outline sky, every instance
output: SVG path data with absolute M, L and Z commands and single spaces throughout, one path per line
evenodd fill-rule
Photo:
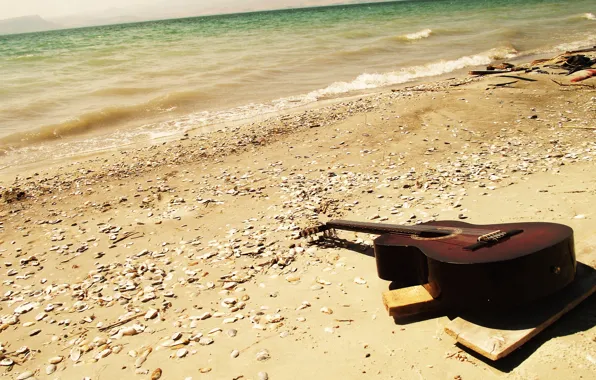
M 167 9 L 173 3 L 180 7 L 188 7 L 190 13 L 194 13 L 202 7 L 213 9 L 215 5 L 225 5 L 228 11 L 242 11 L 246 6 L 272 9 L 281 7 L 279 5 L 288 6 L 321 5 L 337 3 L 341 1 L 335 0 L 288 0 L 284 1 L 274 0 L 0 0 L 0 19 L 4 19 L 30 15 L 39 15 L 44 18 L 52 18 L 107 11 L 113 11 L 120 9 L 127 11 L 154 9 L 158 9 L 162 6 Z

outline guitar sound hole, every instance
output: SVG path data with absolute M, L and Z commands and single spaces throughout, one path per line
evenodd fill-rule
M 429 239 L 433 238 L 437 238 L 447 236 L 452 234 L 454 232 L 450 231 L 445 231 L 447 232 L 424 232 L 419 235 L 420 238 Z

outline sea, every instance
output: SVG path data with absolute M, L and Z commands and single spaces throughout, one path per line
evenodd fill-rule
M 596 3 L 591 0 L 406 0 L 220 15 L 0 36 L 0 172 L 31 164 L 89 155 L 109 149 L 147 144 L 190 131 L 206 130 L 312 105 L 323 100 L 336 99 L 419 81 L 426 81 L 499 62 L 557 53 L 596 45 Z

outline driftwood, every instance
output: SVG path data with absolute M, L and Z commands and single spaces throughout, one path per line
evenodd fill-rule
M 99 330 L 103 332 L 111 329 L 115 327 L 118 327 L 127 323 L 133 320 L 143 316 L 146 314 L 146 311 L 139 313 L 126 318 L 120 321 L 115 322 L 109 325 L 99 328 Z
M 501 75 L 498 77 L 504 77 L 517 79 L 527 81 L 534 82 L 538 81 L 536 79 L 526 78 L 518 76 L 512 75 Z
M 575 83 L 565 84 L 552 79 L 550 80 L 560 86 L 565 87 L 584 87 L 596 89 L 596 86 L 594 85 L 585 84 L 581 83 Z

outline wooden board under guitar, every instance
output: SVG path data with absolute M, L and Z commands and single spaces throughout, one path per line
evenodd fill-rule
M 328 234 L 337 229 L 380 235 L 374 241 L 374 252 L 379 278 L 392 282 L 391 291 L 383 293 L 383 301 L 390 315 L 400 319 L 422 314 L 448 311 L 461 315 L 446 326 L 446 331 L 460 343 L 493 360 L 506 356 L 596 291 L 596 270 L 575 261 L 573 229 L 561 224 L 536 222 L 487 225 L 476 225 L 455 221 L 437 221 L 411 226 L 333 220 L 322 225 L 303 230 L 300 235 L 305 238 L 319 233 Z M 481 316 L 491 316 L 494 321 Z M 524 311 L 531 307 L 531 314 Z

